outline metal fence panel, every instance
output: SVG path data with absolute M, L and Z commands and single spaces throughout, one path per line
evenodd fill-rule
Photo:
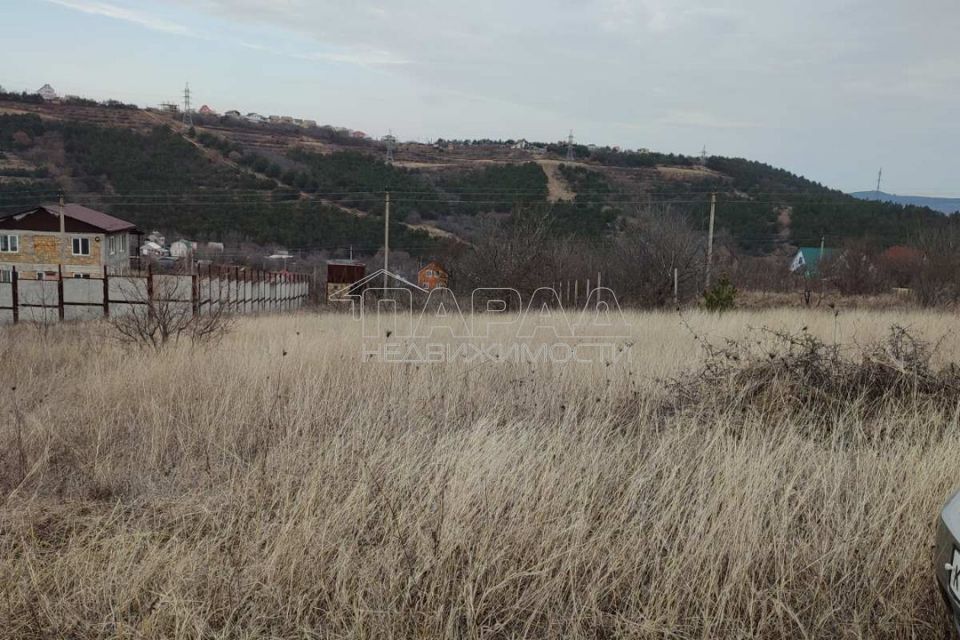
M 66 279 L 63 281 L 64 305 L 75 304 L 103 304 L 103 281 L 90 279 Z
M 146 301 L 148 293 L 147 284 L 147 279 L 142 277 L 113 276 L 109 278 L 108 289 L 108 294 L 111 302 L 126 300 L 131 300 Z
M 59 297 L 59 284 L 57 281 L 45 280 L 20 280 L 18 283 L 18 305 L 22 307 L 31 308 L 31 307 L 52 308 L 55 315 L 58 315 Z M 20 317 L 25 317 L 22 313 Z

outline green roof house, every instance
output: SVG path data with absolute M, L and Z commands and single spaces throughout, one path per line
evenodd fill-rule
M 817 276 L 819 262 L 823 259 L 828 258 L 834 253 L 834 249 L 830 248 L 826 248 L 822 250 L 818 247 L 801 247 L 792 260 L 790 267 L 791 272 L 811 276 Z

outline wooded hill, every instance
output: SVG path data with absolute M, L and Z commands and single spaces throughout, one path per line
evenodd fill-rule
M 868 238 L 881 247 L 910 242 L 924 226 L 945 224 L 944 216 L 926 208 L 860 200 L 774 167 L 743 159 L 712 157 L 702 163 L 692 157 L 575 146 L 575 161 L 564 161 L 565 146 L 545 144 L 545 153 L 514 148 L 513 141 L 453 142 L 431 145 L 403 144 L 396 151 L 394 164 L 384 163 L 384 148 L 372 141 L 345 140 L 323 131 L 257 128 L 207 116 L 189 130 L 167 115 L 134 109 L 89 105 L 54 105 L 0 101 L 0 211 L 11 211 L 54 199 L 61 189 L 69 200 L 86 203 L 137 223 L 143 229 L 155 228 L 197 239 L 281 244 L 291 248 L 335 250 L 349 246 L 372 254 L 380 245 L 385 191 L 391 192 L 394 245 L 418 256 L 436 252 L 439 244 L 454 239 L 469 241 L 477 218 L 507 215 L 520 209 L 546 212 L 554 233 L 597 243 L 613 237 L 643 209 L 666 208 L 705 231 L 710 193 L 717 193 L 717 229 L 744 253 L 763 254 L 788 246 L 816 245 L 824 235 L 833 247 L 853 238 Z

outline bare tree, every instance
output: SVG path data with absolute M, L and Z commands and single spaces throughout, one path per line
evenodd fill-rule
M 456 286 L 466 291 L 481 287 L 512 287 L 526 294 L 541 286 L 549 285 L 551 281 L 549 265 L 552 242 L 549 217 L 544 213 L 536 211 L 514 213 L 509 220 L 503 221 L 491 217 L 484 220 L 472 243 L 456 259 L 453 271 L 456 275 Z
M 128 303 L 126 310 L 111 316 L 110 323 L 124 342 L 152 348 L 158 351 L 185 338 L 196 344 L 219 341 L 232 327 L 233 318 L 228 314 L 227 305 L 210 301 L 204 309 L 194 305 L 191 289 L 193 285 L 190 276 L 151 276 L 144 282 L 142 278 L 128 278 L 121 287 L 121 294 Z
M 677 270 L 678 288 L 681 300 L 689 299 L 698 295 L 704 264 L 704 237 L 693 229 L 683 214 L 667 208 L 643 209 L 615 242 L 615 251 L 611 261 L 611 282 L 623 299 L 634 305 L 645 306 L 664 306 L 673 299 L 673 272 Z
M 922 231 L 918 239 L 918 248 L 922 257 L 918 261 L 914 283 L 914 287 L 918 301 L 922 304 L 929 306 L 943 304 L 951 304 L 960 301 L 960 226 L 953 223 L 942 228 Z

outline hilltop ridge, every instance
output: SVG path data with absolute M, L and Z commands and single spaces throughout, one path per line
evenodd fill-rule
M 564 142 L 440 140 L 432 144 L 398 142 L 393 163 L 386 163 L 384 144 L 334 127 L 249 122 L 217 115 L 194 114 L 194 127 L 187 128 L 176 115 L 119 104 L 61 103 L 21 99 L 6 93 L 0 100 L 0 210 L 32 205 L 38 195 L 50 196 L 61 190 L 73 199 L 125 215 L 139 224 L 208 239 L 274 243 L 310 248 L 335 249 L 347 244 L 372 252 L 379 244 L 384 191 L 391 191 L 399 241 L 414 253 L 434 251 L 438 242 L 468 241 L 483 215 L 508 215 L 520 208 L 546 210 L 556 232 L 595 241 L 615 235 L 639 209 L 664 208 L 688 218 L 696 228 L 705 228 L 710 193 L 718 196 L 718 229 L 741 251 L 763 255 L 793 246 L 815 244 L 825 235 L 836 245 L 849 238 L 868 236 L 885 246 L 906 242 L 922 226 L 939 223 L 940 215 L 925 207 L 862 200 L 763 163 L 735 158 L 689 156 L 577 144 L 569 150 Z

